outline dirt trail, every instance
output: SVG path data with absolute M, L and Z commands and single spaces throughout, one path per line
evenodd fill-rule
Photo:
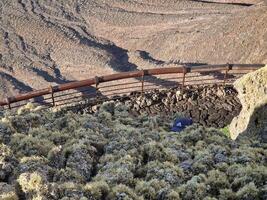
M 235 1 L 236 4 L 220 4 L 227 2 L 223 0 L 218 3 L 210 3 L 206 1 L 140 0 L 131 0 L 127 1 L 117 0 L 62 0 L 58 1 L 32 0 L 20 0 L 16 1 L 1 0 L 0 7 L 0 97 L 45 87 L 49 84 L 58 84 L 92 77 L 96 75 L 145 68 L 172 66 L 181 63 L 195 64 L 202 63 L 267 63 L 267 6 L 262 0 L 241 0 Z

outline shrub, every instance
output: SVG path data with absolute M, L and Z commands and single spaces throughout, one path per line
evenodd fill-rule
M 32 172 L 34 173 L 22 173 L 17 180 L 22 190 L 25 194 L 27 199 L 42 198 L 43 195 L 47 194 L 48 190 L 47 180 L 46 179 L 43 175 L 36 172 Z
M 10 142 L 10 139 L 12 132 L 11 128 L 9 127 L 7 123 L 0 122 L 0 143 L 2 143 L 6 144 Z
M 12 175 L 13 171 L 17 164 L 17 161 L 13 154 L 12 150 L 7 146 L 3 144 L 0 143 L 0 182 L 5 181 L 7 182 L 11 175 Z
M 223 134 L 229 138 L 230 138 L 230 135 L 229 126 L 225 126 L 225 127 L 220 129 L 220 130 Z
M 0 181 L 0 199 L 3 200 L 19 200 L 17 193 L 16 195 L 15 187 L 6 183 L 1 183 Z
M 34 137 L 30 135 L 24 136 L 26 135 L 20 134 L 14 134 L 11 139 L 10 146 L 11 144 L 12 149 L 14 152 L 18 157 L 35 155 L 42 156 L 47 156 L 50 149 L 51 149 L 55 146 L 54 145 L 49 139 L 42 139 Z
M 108 198 L 111 199 L 118 200 L 122 199 L 131 200 L 129 199 L 134 200 L 142 200 L 143 198 L 138 196 L 132 189 L 122 184 L 120 184 L 112 188 L 111 189 L 110 193 L 108 194 Z
M 257 189 L 257 188 L 253 182 L 250 182 L 250 183 L 246 185 L 237 191 L 237 195 L 236 193 L 237 199 L 252 199 L 257 200 L 255 199 L 260 199 L 259 193 L 259 189 Z
M 90 199 L 96 200 L 101 199 L 105 199 L 109 192 L 110 192 L 110 188 L 108 184 L 107 183 L 103 181 L 101 181 L 97 182 L 88 183 L 83 187 L 84 193 L 85 191 L 85 196 L 86 196 Z
M 6 112 L 0 123 L 0 181 L 7 182 L 0 185 L 8 189 L 3 192 L 5 198 L 25 197 L 27 199 L 127 199 L 148 199 L 152 200 L 179 199 L 187 200 L 196 199 L 266 199 L 266 187 L 267 173 L 266 167 L 267 145 L 259 141 L 241 137 L 235 141 L 231 141 L 225 134 L 214 128 L 206 128 L 195 124 L 178 133 L 169 131 L 174 116 L 155 116 L 151 117 L 146 115 L 133 116 L 124 105 L 117 102 L 110 102 L 100 107 L 96 114 L 79 114 L 62 110 L 52 112 L 31 110 L 22 112 L 18 115 Z M 14 185 L 19 186 L 14 191 Z
M 170 185 L 166 182 L 163 180 L 156 179 L 152 179 L 148 181 L 145 181 L 141 180 L 137 182 L 135 187 L 135 191 L 139 196 L 143 196 L 146 199 L 156 199 L 158 198 L 160 194 L 160 190 L 164 188 L 166 190 L 170 188 Z

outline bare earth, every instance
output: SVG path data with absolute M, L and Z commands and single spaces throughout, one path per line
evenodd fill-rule
M 147 68 L 174 66 L 185 63 L 191 65 L 197 64 L 242 63 L 267 63 L 267 4 L 262 0 L 213 0 L 219 3 L 213 3 L 209 0 L 203 1 L 173 0 L 58 0 L 0 0 L 0 98 L 15 94 L 66 82 L 73 80 L 79 80 L 112 73 Z M 226 2 L 230 4 L 222 4 Z

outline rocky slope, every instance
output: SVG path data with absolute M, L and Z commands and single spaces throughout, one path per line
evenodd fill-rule
M 163 115 L 172 115 L 175 113 L 179 113 L 188 118 L 192 118 L 194 123 L 198 123 L 204 126 L 222 128 L 230 124 L 233 118 L 238 115 L 242 107 L 237 96 L 237 91 L 231 86 L 226 86 L 211 85 L 207 86 L 186 86 L 183 91 L 180 87 L 174 88 L 167 90 L 154 90 L 144 93 L 143 95 L 139 92 L 133 92 L 129 95 L 119 96 L 116 97 L 90 100 L 81 100 L 80 104 L 74 104 L 65 109 L 78 113 L 88 113 L 92 114 L 97 112 L 100 106 L 105 102 L 112 102 L 121 103 L 127 107 L 131 112 L 132 114 L 137 116 L 141 114 L 154 115 L 160 114 Z
M 16 1 L 0 0 L 0 97 L 47 86 L 49 84 L 58 84 L 74 80 L 79 80 L 101 74 L 107 74 L 116 71 L 126 71 L 136 69 L 154 67 L 175 66 L 180 63 L 194 64 L 209 63 L 224 63 L 228 62 L 245 63 L 266 62 L 267 10 L 263 1 L 237 1 L 250 5 L 210 3 L 206 1 L 168 0 L 164 1 L 138 0 L 133 1 L 113 0 L 92 0 L 88 1 L 80 0 L 71 1 L 21 0 Z

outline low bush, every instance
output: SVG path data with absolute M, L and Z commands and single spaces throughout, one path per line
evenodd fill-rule
M 266 192 L 267 170 L 266 159 L 267 155 L 266 144 L 252 138 L 240 138 L 236 141 L 230 140 L 222 129 L 208 128 L 195 124 L 178 133 L 170 131 L 170 126 L 175 116 L 134 116 L 130 114 L 125 106 L 119 103 L 109 102 L 101 107 L 98 112 L 93 115 L 61 111 L 54 112 L 50 111 L 21 110 L 18 114 L 7 113 L 3 114 L 0 124 L 0 184 L 0 199 L 16 199 L 20 198 L 29 199 L 90 199 L 94 200 L 103 199 L 158 199 L 181 199 L 185 200 L 198 199 L 266 199 Z

